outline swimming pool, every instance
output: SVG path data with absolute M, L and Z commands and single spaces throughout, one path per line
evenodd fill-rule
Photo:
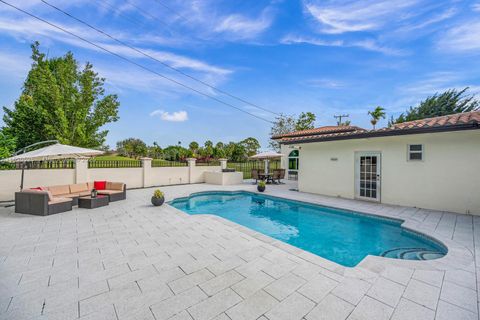
M 213 214 L 232 221 L 269 236 L 348 267 L 353 267 L 369 254 L 393 258 L 416 260 L 434 259 L 444 256 L 447 252 L 447 248 L 440 243 L 428 237 L 401 227 L 402 220 L 384 218 L 296 201 L 248 192 L 240 191 L 236 192 L 206 192 L 194 194 L 189 197 L 176 199 L 170 202 L 170 205 L 191 215 L 200 214 Z

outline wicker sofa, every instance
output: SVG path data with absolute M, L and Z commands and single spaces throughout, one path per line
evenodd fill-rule
M 39 190 L 30 190 L 26 189 L 15 193 L 15 212 L 18 213 L 37 215 L 45 216 L 58 213 L 72 210 L 72 205 L 73 203 L 72 198 L 66 198 L 56 197 L 51 200 L 49 199 L 49 195 L 47 191 Z
M 45 187 L 41 187 L 33 189 L 26 189 L 15 193 L 15 212 L 36 215 L 48 215 L 72 210 L 72 206 L 78 205 L 78 198 L 84 196 L 90 195 L 91 191 L 94 187 L 94 182 L 87 182 L 68 185 L 61 185 Z M 126 199 L 126 185 L 123 183 L 106 181 L 105 185 L 105 189 L 99 190 L 97 194 L 108 195 L 110 202 L 122 200 Z

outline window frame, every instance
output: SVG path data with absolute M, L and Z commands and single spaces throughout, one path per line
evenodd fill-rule
M 421 162 L 425 161 L 425 148 L 424 144 L 418 143 L 414 143 L 412 144 L 407 144 L 407 161 L 416 162 Z M 421 155 L 421 159 L 411 159 L 411 154 L 419 154 Z M 421 150 L 420 151 L 416 150 L 410 150 L 411 146 L 421 146 Z

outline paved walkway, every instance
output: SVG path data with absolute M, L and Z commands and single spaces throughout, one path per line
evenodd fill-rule
M 286 320 L 343 319 L 409 319 L 478 319 L 478 289 L 476 261 L 480 232 L 480 218 L 463 215 L 326 197 L 290 191 L 288 185 L 266 187 L 269 194 L 404 219 L 407 227 L 421 231 L 442 241 L 449 247 L 449 253 L 444 258 L 423 262 L 395 260 L 369 256 L 354 268 L 346 268 L 327 260 L 217 217 L 208 215 L 189 216 L 167 205 L 156 209 L 148 204 L 152 189 L 130 190 L 126 201 L 112 203 L 107 207 L 92 210 L 75 209 L 71 212 L 45 217 L 14 214 L 12 208 L 0 208 L 0 319 L 150 319 L 215 319 L 219 320 L 238 319 Z M 254 190 L 254 186 L 248 184 L 230 187 L 223 187 L 201 184 L 196 185 L 164 187 L 168 200 L 202 190 Z

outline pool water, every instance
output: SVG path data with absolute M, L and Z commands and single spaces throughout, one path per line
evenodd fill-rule
M 401 227 L 402 220 L 387 219 L 364 214 L 253 193 L 239 191 L 237 192 L 209 192 L 194 194 L 187 198 L 180 198 L 170 201 L 170 205 L 191 215 L 200 214 L 211 214 L 219 216 L 264 234 L 348 267 L 353 267 L 368 255 L 382 256 L 392 258 L 415 260 L 423 260 L 439 258 L 445 255 L 448 250 L 442 244 L 418 233 L 410 231 Z

